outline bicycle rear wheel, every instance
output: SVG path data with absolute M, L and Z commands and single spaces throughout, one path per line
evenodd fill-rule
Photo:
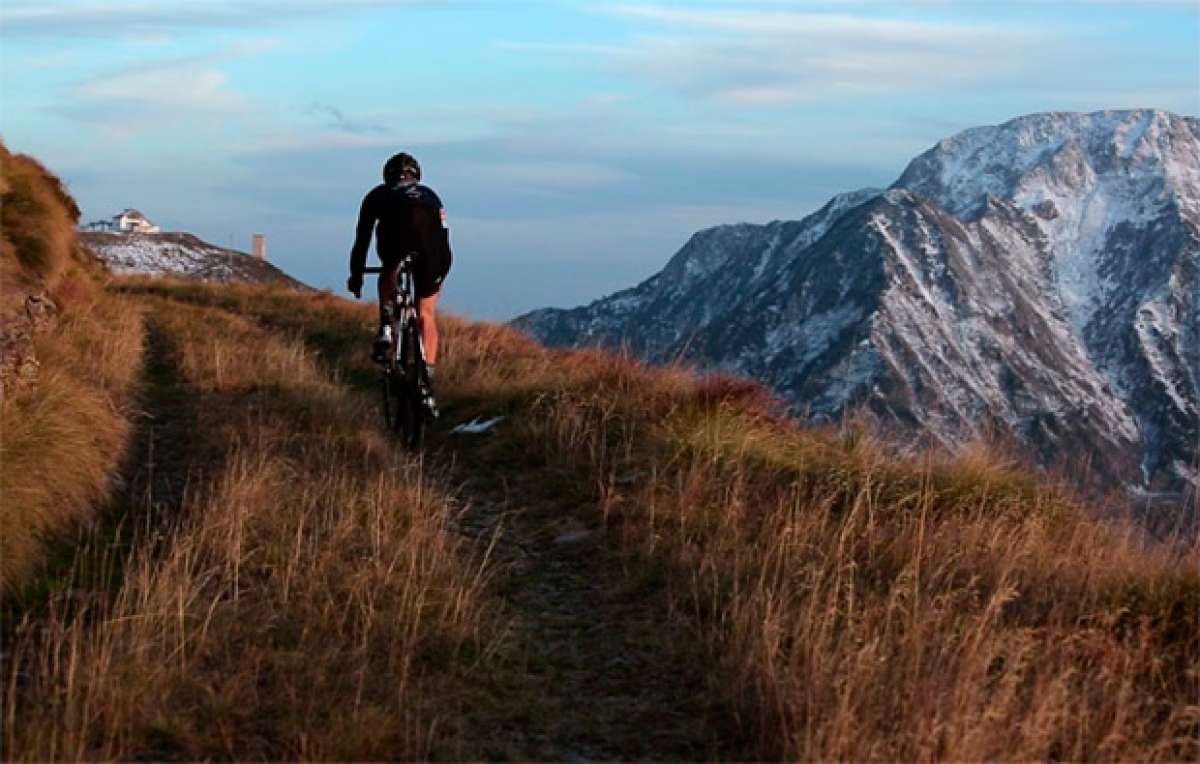
M 381 376 L 381 389 L 383 401 L 383 412 L 385 427 L 390 430 L 401 431 L 401 412 L 404 402 L 402 391 L 402 382 L 399 371 L 393 367 L 385 370 Z
M 417 321 L 408 319 L 404 324 L 401 336 L 400 377 L 397 381 L 399 389 L 397 399 L 396 427 L 405 445 L 415 451 L 421 447 L 424 432 L 425 416 L 423 399 L 420 382 L 423 361 L 421 357 Z

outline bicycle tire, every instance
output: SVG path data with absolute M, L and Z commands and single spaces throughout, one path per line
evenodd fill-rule
M 417 321 L 409 320 L 404 322 L 401 338 L 401 388 L 398 403 L 397 422 L 402 441 L 409 449 L 416 450 L 421 448 L 424 432 L 425 416 L 420 384 L 421 358 Z
M 400 413 L 402 406 L 400 376 L 401 371 L 398 366 L 398 359 L 393 352 L 382 367 L 381 382 L 381 389 L 383 396 L 383 411 L 385 426 L 389 431 L 397 431 L 401 429 Z M 392 337 L 397 337 L 400 324 L 398 320 L 392 319 Z
M 404 384 L 398 368 L 393 367 L 386 370 L 383 375 L 383 387 L 385 399 L 384 406 L 385 425 L 388 430 L 399 434 L 403 428 L 403 410 L 405 405 Z
M 394 427 L 393 411 L 397 409 L 393 402 L 393 392 L 392 375 L 389 370 L 384 370 L 381 376 L 381 386 L 383 401 L 383 412 L 385 427 L 390 430 Z

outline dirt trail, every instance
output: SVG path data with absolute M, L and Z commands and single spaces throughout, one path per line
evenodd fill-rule
M 492 759 L 585 761 L 622 759 L 689 760 L 738 757 L 738 733 L 731 712 L 715 703 L 702 647 L 665 609 L 662 572 L 649 563 L 623 557 L 615 532 L 606 531 L 600 506 L 578 482 L 581 477 L 557 466 L 512 457 L 530 450 L 503 422 L 493 433 L 453 436 L 448 430 L 466 414 L 455 410 L 456 400 L 444 399 L 448 414 L 431 434 L 422 458 L 456 487 L 462 509 L 455 521 L 460 531 L 493 560 L 492 591 L 508 625 L 502 648 L 472 667 L 482 692 L 471 694 L 463 718 L 445 722 L 462 730 L 463 750 L 473 757 Z M 218 446 L 195 421 L 199 407 L 176 374 L 170 336 L 155 329 L 151 319 L 144 418 L 121 501 L 165 508 L 178 505 L 192 472 L 220 456 Z M 376 402 L 375 379 L 344 369 L 338 378 Z
M 488 442 L 504 435 L 443 435 L 431 458 L 452 463 L 451 473 L 461 477 L 465 508 L 458 525 L 483 548 L 495 539 L 494 558 L 499 562 L 498 593 L 512 618 L 507 650 L 484 680 L 494 684 L 495 705 L 469 718 L 469 737 L 495 742 L 482 753 L 489 758 L 580 761 L 623 759 L 696 760 L 735 755 L 718 749 L 731 741 L 729 716 L 711 703 L 700 646 L 670 618 L 661 603 L 662 578 L 643 565 L 622 560 L 594 502 L 571 500 L 572 491 L 562 489 L 565 476 L 553 467 L 513 470 Z
M 145 358 L 129 450 L 123 460 L 116 493 L 97 511 L 95 521 L 80 526 L 75 533 L 53 541 L 46 553 L 45 569 L 25 588 L 5 603 L 4 618 L 11 623 L 19 623 L 23 616 L 44 612 L 55 600 L 59 606 L 98 606 L 119 587 L 126 563 L 136 547 L 162 537 L 165 526 L 178 520 L 186 486 L 199 470 L 217 469 L 221 451 L 198 435 L 198 403 L 180 383 L 174 340 L 148 317 L 145 330 Z
M 463 507 L 455 521 L 462 533 L 473 540 L 480 556 L 491 547 L 493 591 L 509 624 L 502 649 L 472 668 L 483 691 L 467 702 L 466 718 L 446 720 L 451 726 L 463 725 L 464 749 L 479 758 L 528 760 L 699 759 L 744 758 L 742 731 L 732 711 L 718 703 L 722 693 L 713 690 L 707 654 L 691 632 L 666 612 L 663 569 L 622 555 L 619 537 L 605 530 L 604 516 L 586 476 L 529 457 L 544 447 L 526 442 L 503 421 L 492 432 L 476 435 L 451 435 L 451 428 L 480 414 L 489 419 L 496 401 L 456 400 L 451 392 L 441 398 L 445 414 L 430 433 L 423 454 L 429 466 L 452 484 Z M 333 329 L 318 322 L 263 314 L 259 324 L 271 330 L 301 333 L 339 381 L 359 391 L 375 406 L 378 399 L 377 377 L 349 348 L 360 342 L 365 351 L 368 334 L 355 322 Z

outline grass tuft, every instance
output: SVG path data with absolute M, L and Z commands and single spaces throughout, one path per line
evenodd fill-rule
M 40 366 L 38 385 L 6 400 L 0 410 L 0 553 L 0 589 L 11 592 L 27 581 L 40 565 L 47 543 L 94 519 L 95 512 L 113 486 L 126 447 L 135 410 L 134 398 L 142 359 L 143 328 L 140 308 L 128 300 L 103 294 L 94 301 L 69 304 L 52 330 L 36 336 L 35 347 Z
M 34 159 L 26 155 L 12 153 L 0 142 L 0 261 L 3 265 L 2 276 L 10 285 L 14 279 L 39 279 L 50 284 L 72 261 L 79 210 L 59 179 Z

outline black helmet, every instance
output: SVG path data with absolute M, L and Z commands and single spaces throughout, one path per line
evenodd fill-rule
M 385 183 L 390 185 L 405 181 L 418 181 L 422 178 L 420 166 L 415 158 L 407 153 L 401 152 L 391 157 L 383 167 L 383 176 Z

